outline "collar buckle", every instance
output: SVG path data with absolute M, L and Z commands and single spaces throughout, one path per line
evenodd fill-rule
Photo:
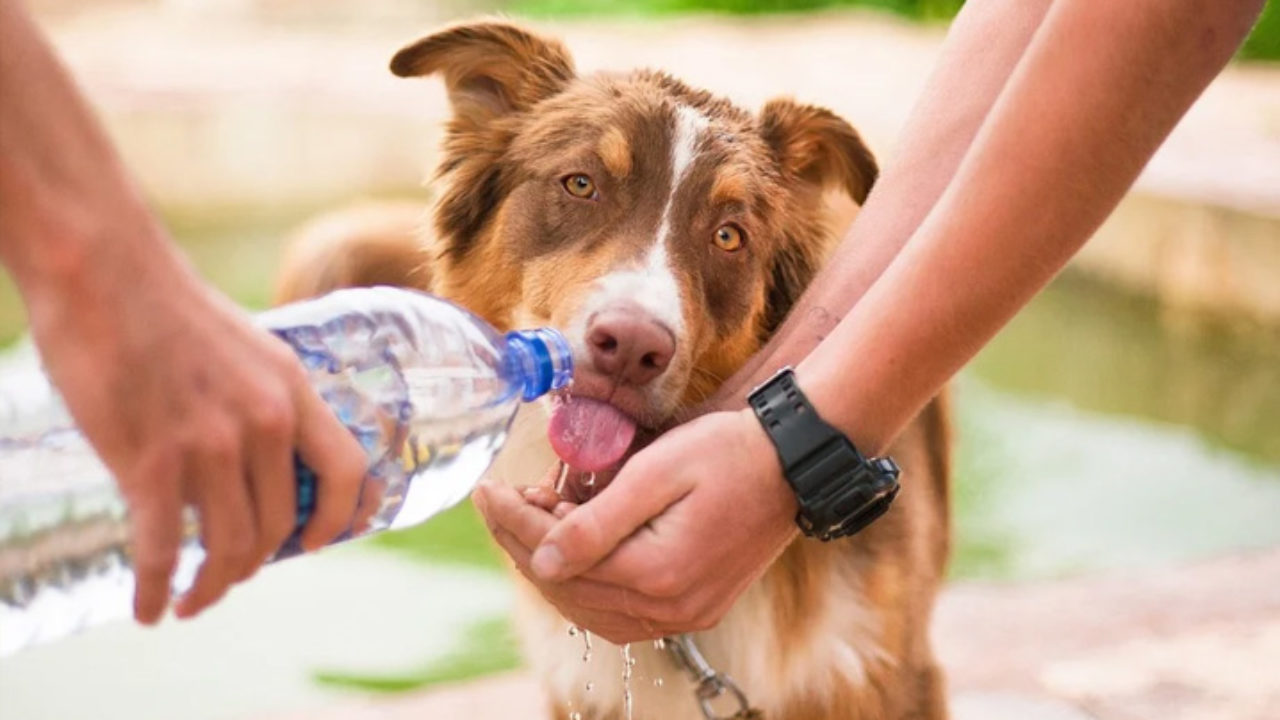
M 682 634 L 665 639 L 665 644 L 675 664 L 689 675 L 696 684 L 695 695 L 705 720 L 761 720 L 762 714 L 751 706 L 745 694 L 729 676 L 714 669 L 702 655 L 691 635 Z M 717 701 L 727 695 L 737 708 L 731 715 L 720 715 L 715 708 Z

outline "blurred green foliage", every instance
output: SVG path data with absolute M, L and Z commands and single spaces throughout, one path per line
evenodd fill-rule
M 453 682 L 512 669 L 520 667 L 521 659 L 508 619 L 504 617 L 477 623 L 468 627 L 463 638 L 451 653 L 426 663 L 419 669 L 392 675 L 368 675 L 326 670 L 314 673 L 313 678 L 317 683 L 325 686 L 369 692 L 392 693 L 411 691 L 439 684 Z
M 540 16 L 628 15 L 638 16 L 689 13 L 720 13 L 746 15 L 777 13 L 793 13 L 832 8 L 863 7 L 888 11 L 909 18 L 928 21 L 949 20 L 959 11 L 965 0 L 511 0 L 509 8 L 516 13 Z M 1270 2 L 1265 6 L 1260 20 L 1238 55 L 1243 59 L 1256 60 L 1280 60 L 1280 2 Z
M 503 565 L 495 544 L 491 540 L 482 520 L 472 504 L 468 500 L 435 517 L 429 522 L 401 530 L 376 535 L 366 540 L 371 546 L 391 551 L 408 559 L 437 563 L 457 564 L 499 570 Z
M 1247 59 L 1280 61 L 1280 2 L 1271 1 L 1267 3 L 1264 8 L 1260 19 L 1240 51 L 1240 57 Z
M 681 13 L 716 12 L 734 14 L 757 14 L 799 12 L 836 7 L 862 6 L 882 9 L 913 18 L 929 20 L 952 18 L 963 4 L 963 0 L 513 0 L 511 8 L 515 12 L 534 15 L 603 15 L 607 14 L 646 15 Z

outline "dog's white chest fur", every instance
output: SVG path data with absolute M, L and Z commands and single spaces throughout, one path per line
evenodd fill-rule
M 768 575 L 748 589 L 716 628 L 696 635 L 700 650 L 716 669 L 729 675 L 743 689 L 752 705 L 766 713 L 793 704 L 798 698 L 822 696 L 836 686 L 860 686 L 866 683 L 868 663 L 887 661 L 876 642 L 878 628 L 868 605 L 841 583 L 833 583 L 818 621 L 807 623 L 807 636 L 797 636 L 792 628 L 779 626 L 770 586 L 773 579 Z M 564 707 L 554 708 L 556 718 L 567 718 L 577 711 L 584 717 L 603 716 L 624 717 L 625 691 L 630 688 L 634 720 L 702 720 L 692 681 L 672 661 L 666 650 L 658 650 L 652 642 L 636 643 L 630 649 L 635 662 L 629 683 L 624 685 L 622 648 L 593 637 L 588 657 L 586 633 L 570 631 L 570 625 L 521 578 L 515 625 L 528 662 L 551 696 L 564 701 Z M 523 407 L 513 426 L 509 441 L 489 474 L 494 481 L 510 484 L 534 484 L 558 462 L 546 439 L 547 411 L 540 404 Z M 733 704 L 717 705 L 723 713 Z

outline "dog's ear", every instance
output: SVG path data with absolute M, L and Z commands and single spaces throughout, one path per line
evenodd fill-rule
M 875 159 L 856 131 L 843 119 L 826 109 L 785 99 L 773 99 L 760 112 L 757 128 L 771 150 L 783 177 L 811 186 L 816 192 L 800 194 L 813 206 L 796 212 L 788 221 L 781 249 L 773 259 L 767 287 L 766 308 L 761 330 L 766 338 L 777 329 L 813 278 L 827 253 L 831 239 L 822 215 L 816 209 L 824 190 L 841 190 L 860 205 L 865 201 L 879 173 Z
M 773 151 L 785 176 L 796 178 L 824 189 L 841 188 L 860 205 L 864 202 L 879 173 L 875 159 L 858 134 L 848 122 L 830 111 L 819 107 L 797 103 L 789 99 L 773 99 L 765 105 L 759 116 L 759 131 Z
M 821 259 L 821 249 L 816 242 L 806 242 L 807 239 L 816 238 L 820 232 L 808 233 L 805 239 L 788 237 L 786 248 L 774 258 L 767 285 L 765 311 L 761 324 L 761 338 L 764 342 L 778 329 L 815 275 Z
M 479 123 L 508 113 L 525 111 L 538 102 L 561 91 L 574 77 L 573 62 L 568 52 L 560 42 L 539 37 L 509 23 L 490 21 L 456 26 L 425 37 L 397 52 L 390 63 L 391 72 L 403 78 L 441 73 L 456 117 Z

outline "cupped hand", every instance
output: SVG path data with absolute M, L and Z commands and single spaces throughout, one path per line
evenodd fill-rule
M 237 307 L 202 283 L 162 237 L 149 255 L 129 255 L 122 241 L 117 254 L 97 258 L 58 285 L 28 287 L 27 299 L 33 332 L 47 369 L 78 424 L 117 481 L 130 509 L 136 589 L 134 611 L 139 622 L 155 623 L 166 609 L 181 540 L 184 505 L 195 509 L 206 554 L 193 584 L 174 608 L 179 617 L 191 617 L 218 600 L 232 584 L 247 578 L 280 547 L 295 528 L 294 449 L 318 475 L 317 510 L 302 532 L 303 547 L 313 549 L 333 539 L 351 523 L 366 463 L 358 443 L 308 385 L 298 360 L 284 344 L 253 325 Z
M 740 594 L 760 575 L 794 537 L 796 505 L 770 441 L 750 411 L 712 412 L 671 430 L 627 461 L 611 484 L 584 505 L 553 505 L 539 492 L 485 484 L 477 490 L 475 500 L 496 538 L 519 568 L 568 619 L 616 643 L 629 642 L 709 628 L 718 622 Z

